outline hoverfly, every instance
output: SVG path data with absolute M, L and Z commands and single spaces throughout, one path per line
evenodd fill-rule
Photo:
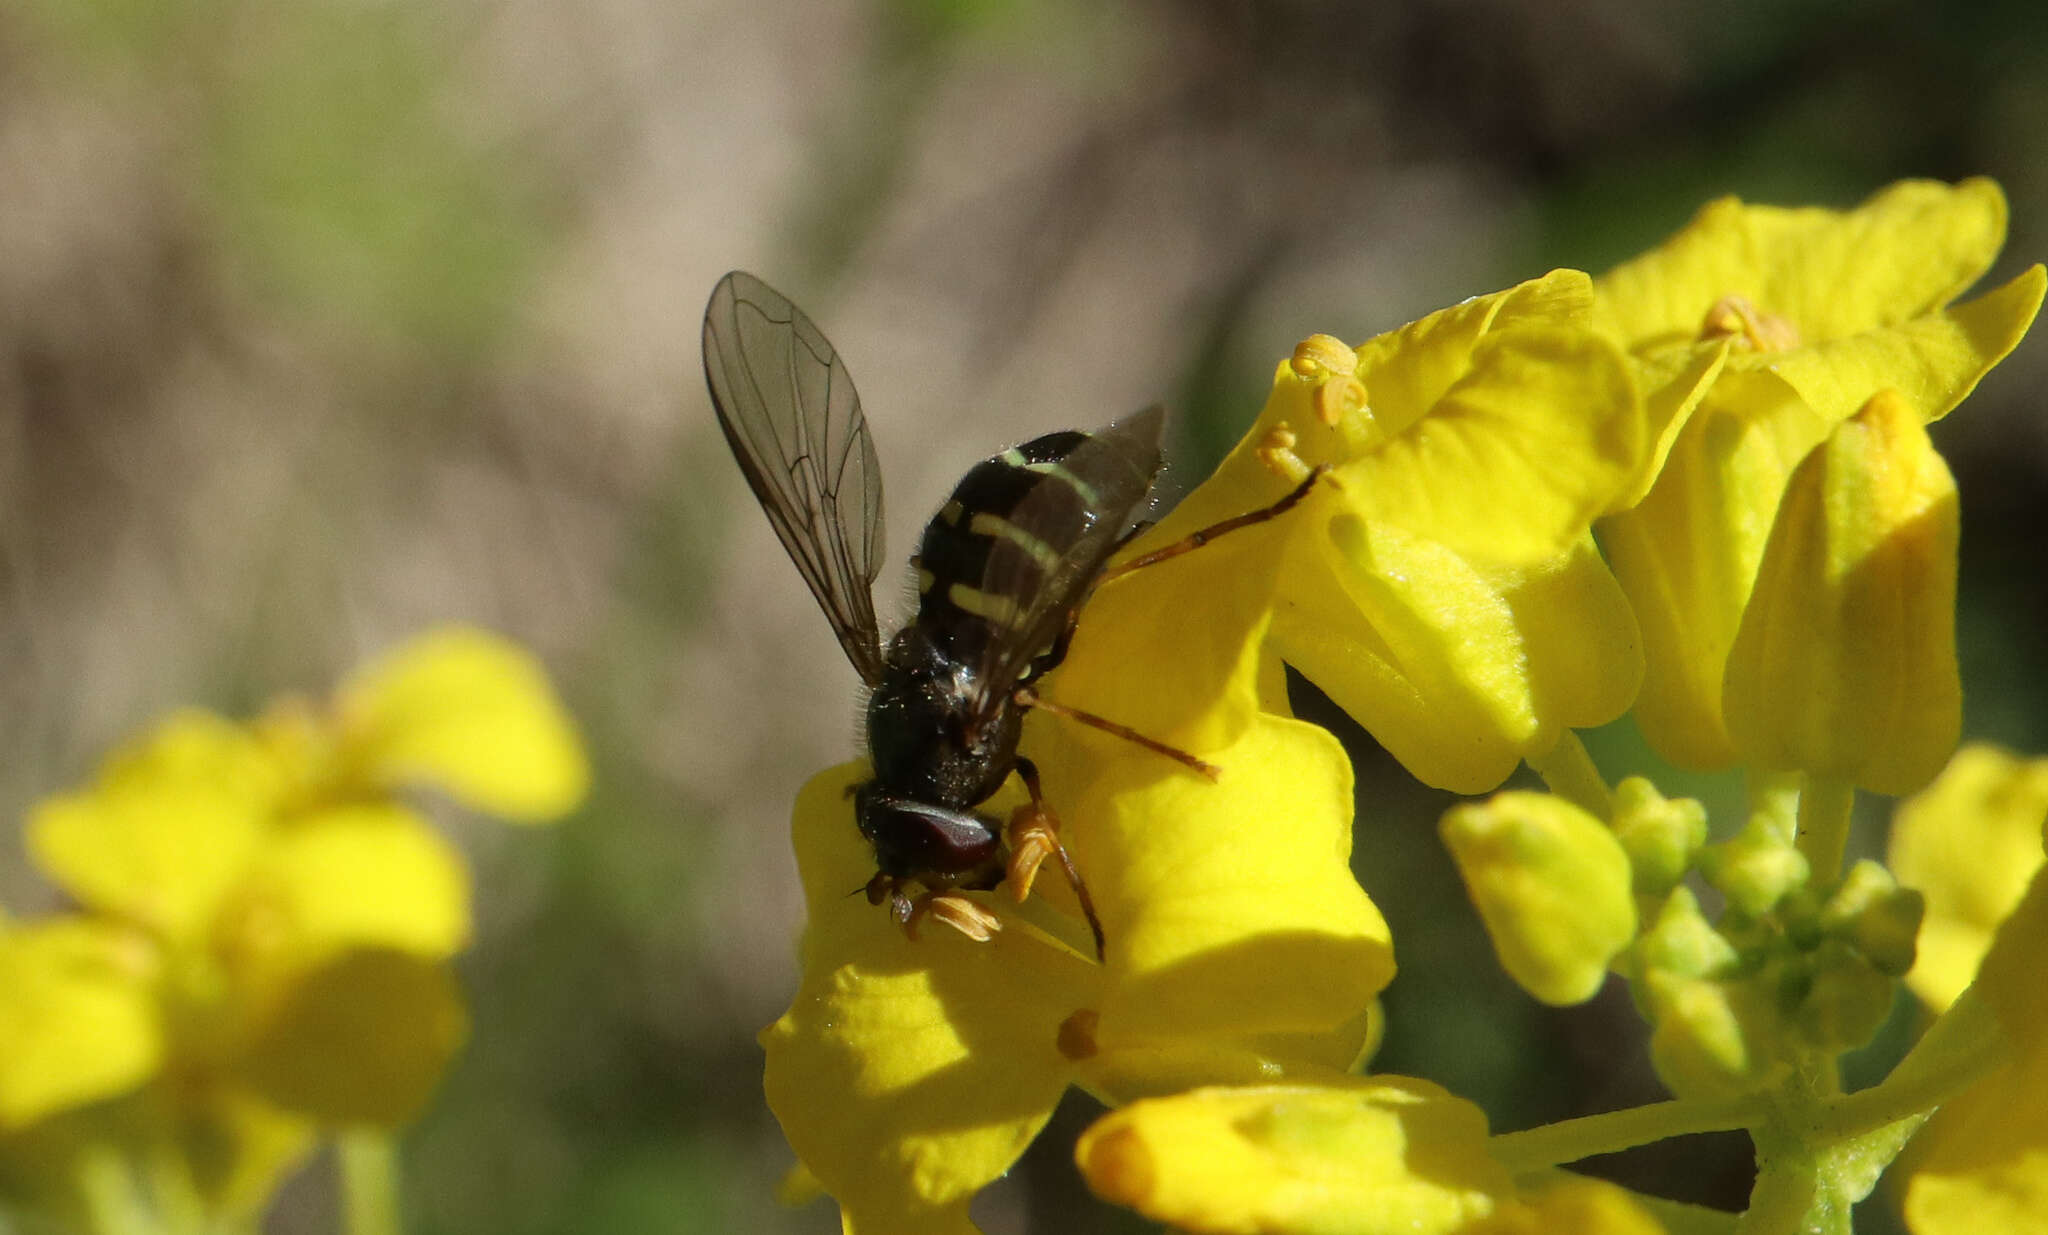
M 745 477 L 869 691 L 865 722 L 873 776 L 852 791 L 854 822 L 873 848 L 878 869 L 864 891 L 910 932 L 928 914 L 981 941 L 1000 928 L 1000 919 L 959 892 L 992 889 L 1007 880 L 1021 903 L 1044 861 L 1056 858 L 1086 917 L 1101 959 L 1103 933 L 1085 882 L 1061 843 L 1034 764 L 1017 750 L 1023 713 L 1034 706 L 1119 735 L 1214 778 L 1214 767 L 1105 719 L 1038 698 L 1032 684 L 1062 660 L 1081 604 L 1098 583 L 1162 466 L 1163 409 L 1155 405 L 1092 432 L 1056 431 L 1003 452 L 972 467 L 925 529 L 916 557 L 918 613 L 884 646 L 871 601 L 882 554 L 882 486 L 875 451 L 849 371 L 831 344 L 799 308 L 751 274 L 734 270 L 717 282 L 707 306 L 701 338 L 707 379 L 718 421 Z M 1191 549 L 1220 533 L 1277 515 L 1304 496 L 1314 475 L 1278 503 L 1211 527 L 1116 569 L 1121 573 Z M 1005 823 L 975 812 L 1015 771 L 1032 799 Z

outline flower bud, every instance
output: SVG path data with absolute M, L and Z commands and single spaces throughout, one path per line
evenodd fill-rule
M 1769 1086 L 1789 1065 L 1786 1052 L 1778 1048 L 1778 1020 L 1770 1003 L 1757 984 L 1682 977 L 1674 973 L 1651 973 L 1646 979 L 1646 1000 L 1654 1026 L 1650 1044 L 1651 1061 L 1661 1080 L 1680 1098 L 1710 1098 L 1753 1092 Z
M 1082 1134 L 1075 1148 L 1076 1164 L 1097 1195 L 1179 1229 L 1210 1232 L 1277 1231 L 1341 1231 L 1372 1235 L 1451 1235 L 1490 1215 L 1513 1188 L 1506 1170 L 1488 1157 L 1486 1120 L 1479 1108 L 1423 1081 L 1397 1077 L 1349 1078 L 1333 1084 L 1208 1088 L 1132 1103 L 1111 1112 Z
M 1767 913 L 1790 892 L 1804 886 L 1810 875 L 1809 862 L 1784 836 L 1776 821 L 1761 813 L 1752 817 L 1739 834 L 1724 842 L 1709 846 L 1701 854 L 1700 866 L 1709 883 L 1724 894 L 1734 908 L 1753 919 Z
M 1958 522 L 1955 482 L 1904 396 L 1881 391 L 1800 463 L 1787 487 L 1727 664 L 1722 703 L 1730 737 L 1749 763 L 1839 778 L 1884 793 L 1908 793 L 1928 783 L 1954 749 L 1960 728 L 1960 686 L 1954 636 Z
M 1639 944 L 1640 965 L 1645 972 L 1663 972 L 1689 978 L 1714 976 L 1729 971 L 1739 960 L 1736 949 L 1705 917 L 1692 891 L 1683 885 L 1675 888 Z
M 1608 828 L 1581 808 L 1549 794 L 1509 791 L 1483 803 L 1455 808 L 1445 815 L 1440 829 L 1507 972 L 1537 999 L 1557 1006 L 1582 1002 L 1600 989 L 1609 961 L 1633 939 L 1637 925 L 1629 857 Z
M 1627 777 L 1617 787 L 1614 798 L 1614 833 L 1629 856 L 1634 874 L 1634 889 L 1639 895 L 1660 896 L 1672 890 L 1690 867 L 1708 834 L 1705 808 L 1695 799 L 1665 799 L 1649 780 L 1641 777 Z
M 1863 1046 L 1890 1014 L 1896 992 L 1895 977 L 1879 971 L 1868 960 L 1838 943 L 1825 946 L 1815 956 L 1793 1021 L 1804 1041 L 1826 1052 L 1837 1053 Z
M 1891 873 L 1875 861 L 1859 860 L 1820 911 L 1820 924 L 1827 933 L 1849 944 L 1881 973 L 1896 978 L 1911 970 L 1915 955 L 1915 941 L 1924 914 L 1925 898 L 1915 890 L 1899 888 Z

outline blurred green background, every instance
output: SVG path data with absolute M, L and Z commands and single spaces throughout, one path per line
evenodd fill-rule
M 803 303 L 851 361 L 883 455 L 896 553 L 970 462 L 1012 442 L 1166 399 L 1178 433 L 1171 484 L 1198 478 L 1259 407 L 1275 360 L 1313 330 L 1355 339 L 1561 264 L 1597 270 L 1660 239 L 1712 195 L 1847 205 L 1898 176 L 1996 176 L 2014 204 L 2004 277 L 2048 252 L 2048 20 L 2041 5 L 1765 0 L 1662 6 L 1607 0 L 1460 0 L 1019 4 L 1005 0 L 720 0 L 12 0 L 0 9 L 0 705 L 9 738 L 0 784 L 6 816 L 85 775 L 107 745 L 184 701 L 246 711 L 281 689 L 321 690 L 348 664 L 436 620 L 464 618 L 514 634 L 547 656 L 588 729 L 601 788 L 581 817 L 547 834 L 454 825 L 477 864 L 480 941 L 462 964 L 477 1020 L 472 1047 L 405 1148 L 413 1232 L 834 1231 L 830 1206 L 778 1210 L 770 1194 L 789 1157 L 761 1100 L 755 1033 L 792 992 L 799 908 L 784 819 L 801 778 L 856 749 L 855 679 L 749 498 L 712 424 L 697 352 L 702 300 L 723 270 L 750 267 Z M 1503 1130 L 1656 1097 L 1624 992 L 1567 1013 L 1535 1009 L 1497 972 L 1433 833 L 1443 805 L 1304 690 L 1301 707 L 1343 731 L 1360 764 L 1359 876 L 1392 921 L 1402 964 L 1380 1067 L 1430 1076 L 1482 1101 Z M 1936 432 L 1964 492 L 1963 657 L 1970 734 L 2048 751 L 2048 425 L 2041 402 L 2048 343 L 2032 339 Z M 990 1233 L 1145 1230 L 1085 1196 L 1067 1157 L 1090 1106 L 1073 1098 L 1023 1165 L 976 1208 Z M 1700 1138 L 1599 1164 L 1618 1178 L 1729 1206 L 1746 1194 L 1748 1155 L 1740 1138 Z M 268 1226 L 277 1233 L 332 1230 L 332 1167 L 322 1162 L 286 1189 Z M 0 902 L 21 913 L 50 907 L 10 828 L 0 843 Z M 1639 759 L 1626 730 L 1594 736 L 1601 757 Z M 1728 785 L 1671 778 L 1665 786 L 1727 797 Z

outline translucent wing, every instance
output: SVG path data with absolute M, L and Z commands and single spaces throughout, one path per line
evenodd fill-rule
M 1156 404 L 1099 429 L 1057 462 L 1029 465 L 1047 476 L 1010 514 L 1007 521 L 1026 536 L 998 539 L 989 552 L 979 589 L 986 594 L 1009 598 L 1019 606 L 1019 615 L 984 648 L 978 668 L 975 716 L 990 717 L 1034 658 L 1045 651 L 1062 631 L 1070 610 L 1082 601 L 1150 488 L 1160 468 L 1164 409 Z
M 786 298 L 750 274 L 734 270 L 716 284 L 704 315 L 702 349 L 708 384 L 721 427 L 750 486 L 830 622 L 850 661 L 868 685 L 877 685 L 882 675 L 882 648 L 870 592 L 881 560 L 882 486 L 874 449 L 848 369 L 818 328 Z

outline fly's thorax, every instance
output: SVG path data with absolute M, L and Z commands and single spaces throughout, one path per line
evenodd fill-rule
M 970 734 L 976 692 L 972 668 L 939 650 L 915 624 L 902 630 L 889 647 L 883 679 L 870 696 L 867 712 L 868 736 L 876 787 L 887 795 L 962 810 L 991 796 L 1013 768 L 1022 712 L 1007 697 L 978 731 Z

